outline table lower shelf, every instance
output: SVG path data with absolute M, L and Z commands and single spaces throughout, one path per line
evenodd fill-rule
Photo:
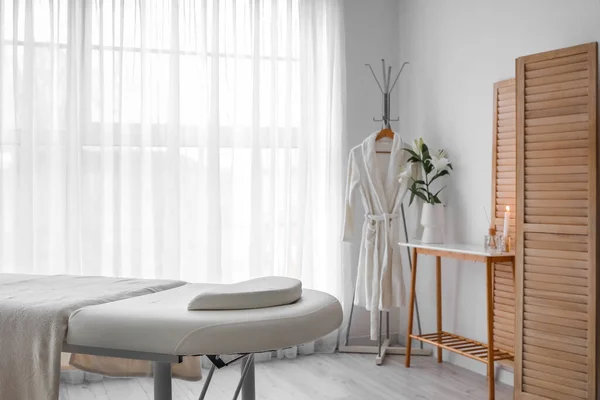
M 484 363 L 488 363 L 488 348 L 487 344 L 443 331 L 440 333 L 434 333 L 419 335 L 410 335 L 411 338 L 418 340 L 467 357 Z M 498 349 L 494 349 L 494 361 L 509 360 L 514 360 L 514 355 Z

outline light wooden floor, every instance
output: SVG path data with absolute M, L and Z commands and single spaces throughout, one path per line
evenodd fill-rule
M 413 357 L 413 364 L 410 369 L 404 369 L 404 356 L 387 356 L 384 366 L 375 366 L 373 355 L 334 354 L 304 356 L 291 360 L 276 360 L 256 365 L 257 400 L 280 400 L 287 399 L 310 400 L 377 400 L 381 399 L 408 400 L 433 399 L 440 400 L 481 400 L 487 398 L 487 389 L 485 377 L 448 363 L 438 365 L 433 357 Z M 152 380 L 148 378 L 138 379 L 105 379 L 100 382 L 71 385 L 61 382 L 60 400 L 87 400 L 92 399 L 113 400 L 122 399 L 133 400 L 152 399 Z M 239 376 L 239 366 L 226 368 L 216 372 L 207 396 L 208 400 L 230 400 Z M 187 400 L 198 399 L 203 382 L 189 382 L 174 380 L 174 400 Z M 497 383 L 496 400 L 512 400 L 513 392 L 511 387 Z

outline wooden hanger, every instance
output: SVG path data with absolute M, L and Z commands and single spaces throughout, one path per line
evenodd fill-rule
M 376 138 L 376 141 L 380 141 L 379 140 L 384 138 L 388 138 L 393 140 L 395 134 L 391 129 L 387 128 L 383 128 L 378 134 Z M 390 151 L 376 151 L 376 153 L 386 153 L 388 154 L 392 152 Z
M 378 134 L 376 138 L 376 142 L 377 141 L 383 138 L 388 138 L 393 139 L 395 134 L 391 129 L 387 128 L 383 128 Z

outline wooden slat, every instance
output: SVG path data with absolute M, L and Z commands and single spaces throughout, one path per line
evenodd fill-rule
M 543 199 L 566 200 L 570 199 L 577 200 L 587 200 L 588 195 L 587 190 L 574 190 L 570 191 L 566 190 L 544 191 L 528 190 L 525 194 L 525 199 Z
M 588 213 L 586 208 L 552 208 L 548 207 L 544 208 L 532 207 L 526 207 L 525 212 L 530 216 L 539 216 L 552 215 L 559 216 L 582 217 L 587 217 Z
M 552 266 L 557 267 L 577 269 L 588 270 L 589 268 L 589 263 L 584 261 L 579 261 L 559 259 L 542 257 L 537 257 L 527 256 L 523 258 L 525 259 L 524 265 L 531 265 Z
M 561 400 L 582 399 L 586 399 L 586 391 L 581 390 L 569 387 L 550 381 L 546 381 L 530 377 L 528 374 L 525 374 L 523 381 L 525 385 L 530 385 L 544 390 L 545 395 L 551 398 Z M 550 380 L 552 378 L 547 376 L 546 378 Z
M 524 354 L 523 361 L 528 361 L 543 365 L 554 366 L 563 370 L 577 372 L 586 374 L 586 380 L 589 381 L 589 377 L 587 375 L 587 366 L 582 364 L 565 360 L 553 358 L 549 356 L 545 355 L 540 355 L 532 353 L 528 354 Z
M 526 152 L 526 159 L 547 159 L 575 157 L 587 157 L 588 149 L 563 149 L 559 150 L 550 151 L 546 150 L 540 150 L 538 151 L 534 150 Z M 580 190 L 587 190 L 587 186 L 583 186 Z M 565 188 L 564 186 L 560 188 Z M 585 134 L 587 135 L 587 131 Z
M 574 285 L 570 285 L 558 283 L 551 283 L 528 280 L 526 280 L 524 284 L 524 289 L 532 289 L 541 291 L 552 292 L 558 294 L 574 295 L 587 296 L 588 292 L 587 287 L 583 287 Z
M 582 339 L 587 340 L 587 330 L 571 327 L 557 326 L 557 325 L 540 322 L 532 321 L 528 320 L 522 322 L 525 329 L 534 329 L 539 331 L 551 333 L 564 335 L 570 337 L 578 338 Z
M 555 350 L 563 352 L 582 356 L 586 356 L 587 350 L 587 341 L 584 341 L 583 347 L 571 344 L 567 341 L 568 337 L 564 337 L 559 341 L 547 340 L 546 338 L 542 339 L 536 337 L 532 335 L 531 331 L 525 330 L 524 335 L 524 344 L 534 345 L 543 348 L 551 350 Z
M 540 158 L 563 157 L 578 156 L 585 155 L 587 148 L 582 147 L 576 148 L 560 148 L 552 150 L 537 150 L 531 147 L 533 143 L 546 143 L 579 140 L 587 141 L 588 135 L 587 131 L 575 131 L 571 132 L 547 133 L 544 134 L 528 135 L 526 139 L 526 154 L 527 158 Z M 582 144 L 584 142 L 577 142 Z
M 529 142 L 524 146 L 526 151 L 543 150 L 549 150 L 572 149 L 578 149 L 583 148 L 587 149 L 589 146 L 588 139 L 582 139 L 580 140 L 567 140 L 555 141 L 532 143 L 534 142 Z
M 540 250 L 540 249 L 526 247 L 524 251 L 524 256 L 541 257 L 550 257 L 556 259 L 562 259 L 566 260 L 570 262 L 574 260 L 584 261 L 588 260 L 589 256 L 587 252 L 563 251 L 544 249 Z
M 565 308 L 557 308 L 545 306 L 533 305 L 525 303 L 524 308 L 525 312 L 529 312 L 533 314 L 549 316 L 561 318 L 565 315 Z M 569 311 L 568 315 L 570 319 L 587 322 L 588 320 L 587 313 L 576 312 L 574 311 Z
M 558 91 L 539 94 L 536 94 L 525 96 L 525 102 L 526 100 L 525 109 L 529 105 L 534 104 L 538 102 L 543 102 L 548 101 L 565 99 L 569 98 L 585 96 L 588 94 L 588 87 L 581 88 L 577 88 L 569 90 Z
M 529 72 L 535 70 L 550 68 L 554 67 L 559 66 L 584 62 L 588 60 L 588 51 L 581 51 L 578 53 L 568 55 L 564 55 L 560 57 L 543 57 L 543 60 L 536 60 L 530 61 L 524 66 L 525 70 Z M 529 56 L 530 58 L 537 57 L 542 55 L 536 55 L 534 56 Z
M 548 275 L 557 275 L 563 277 L 575 277 L 586 278 L 588 274 L 587 269 L 570 268 L 566 268 L 551 266 L 539 265 L 535 265 L 525 264 L 525 272 L 542 273 Z
M 560 234 L 572 234 L 589 235 L 589 227 L 587 226 L 568 225 L 548 224 L 539 224 L 525 223 L 523 226 L 523 231 L 526 232 L 549 233 Z
M 587 238 L 577 235 L 564 235 L 560 236 L 543 234 L 527 233 L 525 236 L 525 240 L 549 241 L 558 242 L 581 243 L 587 244 L 588 242 Z
M 553 83 L 527 88 L 525 90 L 525 95 L 542 94 L 552 92 L 574 89 L 588 87 L 588 79 L 581 79 L 565 82 Z
M 587 113 L 587 105 L 578 105 L 576 106 L 571 106 L 555 108 L 538 110 L 527 111 L 525 114 L 526 118 L 530 119 L 551 117 L 555 116 L 559 116 Z
M 588 183 L 588 176 L 587 171 L 586 173 L 574 174 L 559 174 L 552 176 L 532 176 L 530 175 L 525 177 L 525 183 L 543 183 L 552 182 L 556 183 L 577 182 L 583 182 Z
M 586 166 L 588 161 L 587 157 L 566 157 L 564 158 L 556 158 L 548 159 L 550 158 L 534 159 L 530 158 L 525 160 L 525 167 L 533 167 L 556 166 Z
M 587 60 L 583 61 L 564 65 L 547 68 L 529 71 L 525 73 L 525 79 L 537 78 L 545 76 L 549 76 L 566 73 L 580 71 L 587 71 Z
M 562 376 L 578 381 L 583 382 L 587 382 L 587 374 L 575 371 L 570 370 L 565 368 L 560 368 L 553 365 L 548 365 L 541 363 L 533 361 L 524 361 L 524 367 L 532 370 L 541 371 L 556 376 Z
M 542 306 L 547 307 L 552 307 L 566 310 L 570 311 L 574 311 L 583 313 L 587 313 L 588 309 L 587 305 L 585 305 L 574 303 L 557 300 L 545 299 L 531 296 L 525 299 L 524 304 L 529 304 Z M 565 277 L 559 276 L 560 279 Z
M 587 365 L 587 358 L 584 356 L 570 353 L 562 351 L 539 347 L 540 346 L 529 345 L 525 344 L 524 348 L 529 350 L 533 354 L 537 355 L 554 357 L 559 359 L 564 360 L 583 365 Z
M 498 100 L 501 101 L 509 99 L 513 99 L 515 98 L 515 94 L 510 92 L 506 92 L 508 93 L 499 93 L 498 96 Z
M 588 120 L 588 115 L 585 111 L 584 113 L 580 113 L 567 115 L 563 115 L 550 117 L 526 118 L 525 121 L 525 127 L 533 127 L 550 125 L 561 124 L 568 124 L 573 123 L 584 122 Z
M 526 248 L 531 249 L 561 250 L 571 251 L 586 252 L 588 247 L 587 244 L 583 244 L 564 241 L 545 241 L 529 240 L 528 241 L 526 237 L 525 242 Z
M 550 182 L 548 183 L 530 183 L 527 188 L 532 191 L 547 191 L 568 190 L 587 191 L 588 187 L 588 182 Z M 529 152 L 532 153 L 541 153 L 539 152 Z M 575 153 L 572 154 L 575 155 Z
M 563 283 L 567 285 L 573 285 L 582 287 L 587 288 L 587 281 L 585 278 L 569 277 L 555 275 L 551 274 L 539 273 L 529 273 L 525 272 L 525 279 L 532 281 L 540 282 L 555 283 Z
M 502 136 L 499 135 L 499 137 L 506 138 L 515 137 L 515 129 L 513 125 L 504 125 L 502 126 L 498 125 L 498 133 L 501 134 L 505 134 Z
M 532 102 L 525 105 L 526 111 L 541 110 L 553 109 L 572 106 L 583 105 L 587 105 L 588 100 L 588 96 L 578 96 L 576 97 L 570 97 L 559 99 L 549 100 L 536 102 Z
M 526 79 L 525 83 L 526 87 L 533 87 L 550 84 L 564 82 L 574 81 L 588 78 L 588 72 L 587 68 L 573 72 L 569 72 L 565 73 L 555 74 L 534 78 Z
M 580 398 L 564 394 L 551 390 L 540 388 L 528 382 L 528 383 L 523 384 L 523 389 L 526 390 L 526 394 L 525 394 L 520 397 L 524 400 L 544 400 L 548 399 L 553 400 L 580 400 Z
M 499 100 L 498 103 L 498 107 L 500 108 L 502 107 L 513 106 L 517 103 L 516 102 L 514 98 L 509 98 L 511 99 Z
M 558 166 L 554 167 L 550 166 L 536 167 L 525 167 L 525 175 L 546 175 L 569 174 L 576 174 L 585 173 L 589 171 L 587 165 L 575 165 L 573 166 Z

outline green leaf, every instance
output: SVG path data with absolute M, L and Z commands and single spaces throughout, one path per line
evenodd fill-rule
M 434 182 L 437 179 L 442 176 L 449 175 L 449 171 L 447 170 L 444 170 L 440 171 L 431 179 L 430 184 Z
M 423 170 L 426 175 L 427 175 L 431 172 L 432 168 L 433 168 L 428 160 L 426 160 L 422 162 Z
M 425 152 L 423 155 L 422 160 L 423 164 L 428 164 L 431 159 L 429 152 Z
M 448 166 L 452 171 L 453 169 L 453 167 L 451 163 L 449 163 Z
M 408 160 L 407 162 L 413 162 L 420 163 L 421 161 L 421 160 L 413 156 L 411 156 Z
M 425 185 L 425 182 L 422 180 L 414 180 L 414 183 L 419 184 Z
M 410 153 L 412 157 L 416 158 L 419 162 L 420 160 L 420 158 L 418 154 L 411 149 L 407 148 L 404 148 L 404 150 Z
M 409 202 L 409 206 L 412 205 L 413 201 L 415 197 L 415 191 L 412 190 L 412 187 L 410 190 L 411 193 Z
M 436 198 L 437 198 L 438 194 L 447 186 L 445 186 L 443 187 L 436 192 L 433 196 Z
M 422 157 L 424 164 L 426 160 L 431 160 L 430 152 L 429 149 L 425 143 L 423 143 L 422 148 Z
M 417 191 L 416 193 L 415 191 L 416 196 L 417 196 L 426 202 L 428 202 L 427 198 L 426 197 L 426 196 L 421 193 Z
M 433 198 L 433 204 L 441 204 L 441 202 L 438 197 L 434 195 Z

